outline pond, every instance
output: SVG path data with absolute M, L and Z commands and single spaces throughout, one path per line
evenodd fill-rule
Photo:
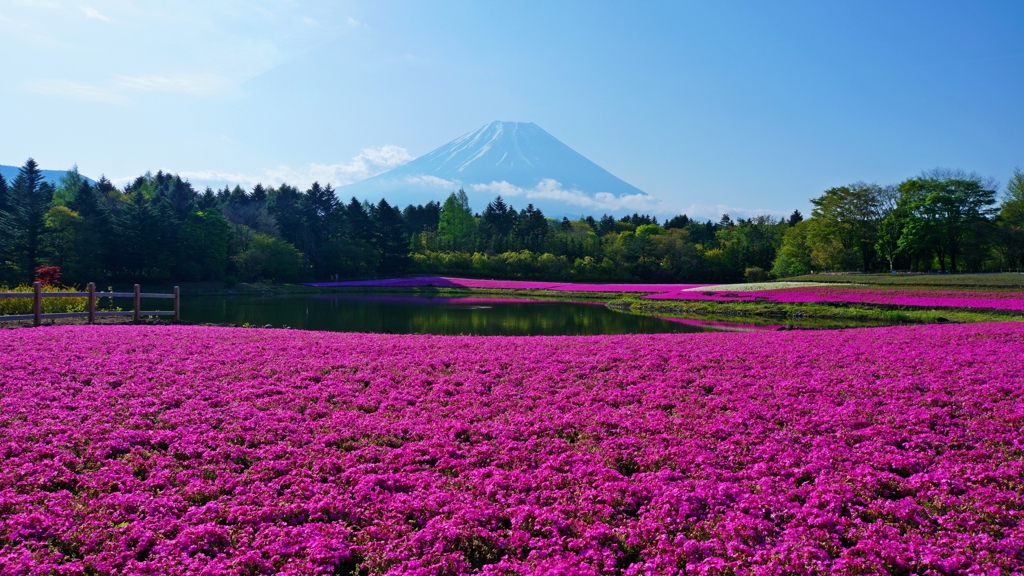
M 335 294 L 330 295 L 220 296 L 195 296 L 182 298 L 182 320 L 197 323 L 287 327 L 313 330 L 407 334 L 411 333 L 485 335 L 586 335 L 644 333 L 679 333 L 712 331 L 736 328 L 729 325 L 709 325 L 699 322 L 676 321 L 615 311 L 598 302 L 576 302 L 497 298 Z

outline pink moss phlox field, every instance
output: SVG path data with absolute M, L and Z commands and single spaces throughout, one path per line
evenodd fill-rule
M 856 303 L 905 307 L 944 308 L 959 308 L 1024 311 L 1024 293 L 1018 292 L 884 289 L 843 286 L 800 287 L 753 291 L 710 291 L 692 290 L 704 286 L 696 284 L 594 284 L 504 280 L 492 280 L 440 277 L 416 277 L 378 280 L 314 283 L 308 285 L 320 287 L 411 288 L 466 288 L 508 290 L 542 290 L 565 292 L 640 293 L 649 299 L 733 302 L 765 301 L 783 303 Z
M 672 290 L 643 296 L 652 299 L 721 301 L 766 301 L 784 303 L 859 303 L 905 307 L 960 308 L 1024 311 L 1024 292 L 989 292 L 933 290 L 879 289 L 855 287 L 798 287 L 772 290 L 741 292 Z
M 706 327 L 724 331 L 775 331 L 786 326 L 782 324 L 759 324 L 735 322 L 683 318 L 663 317 L 658 317 L 660 320 L 697 327 Z
M 462 337 L 354 334 L 178 326 L 72 326 L 0 331 L 0 574 L 347 574 L 355 567 L 386 574 L 871 574 L 1017 574 L 1024 570 L 1024 325 L 995 323 L 807 332 L 579 337 Z
M 700 286 L 699 284 L 596 284 L 531 281 L 473 279 L 429 276 L 422 277 L 356 281 L 308 283 L 309 286 L 322 287 L 354 287 L 415 288 L 419 287 L 491 289 L 502 290 L 540 290 L 586 292 L 635 292 L 642 293 L 675 291 Z

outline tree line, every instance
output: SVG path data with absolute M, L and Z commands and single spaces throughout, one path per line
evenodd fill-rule
M 860 182 L 827 190 L 819 197 L 812 199 L 813 209 L 811 218 L 792 227 L 785 233 L 772 272 L 779 277 L 798 275 L 814 271 L 856 270 L 870 272 L 905 270 L 919 272 L 974 272 L 1020 268 L 1024 263 L 1024 173 L 1016 168 L 1001 198 L 997 197 L 998 185 L 993 179 L 957 170 L 934 170 L 894 185 L 882 186 Z
M 834 270 L 979 270 L 1017 267 L 1024 262 L 1024 175 L 1016 170 L 1000 206 L 996 207 L 996 183 L 969 173 L 936 171 L 887 187 L 858 183 L 831 189 L 812 201 L 814 209 L 807 220 L 796 210 L 788 219 L 769 216 L 699 221 L 682 214 L 663 222 L 649 215 L 552 220 L 531 204 L 518 211 L 499 196 L 478 213 L 471 210 L 465 191 L 453 192 L 445 201 L 400 207 L 381 201 L 340 200 L 330 185 L 315 183 L 304 191 L 292 186 L 210 189 L 200 192 L 179 176 L 161 172 L 144 175 L 119 188 L 103 177 L 93 184 L 72 168 L 55 186 L 44 181 L 35 162 L 29 158 L 12 183 L 0 178 L 0 283 L 31 282 L 40 266 L 59 266 L 66 283 L 94 281 L 317 281 L 424 273 L 510 278 L 593 281 L 735 282 Z

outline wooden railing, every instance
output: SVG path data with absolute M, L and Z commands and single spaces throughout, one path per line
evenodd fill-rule
M 173 294 L 159 293 L 142 293 L 138 284 L 134 284 L 134 292 L 96 292 L 95 283 L 89 282 L 87 292 L 43 292 L 41 283 L 35 281 L 32 292 L 0 292 L 0 298 L 33 298 L 33 314 L 7 315 L 0 315 L 0 321 L 33 320 L 34 326 L 40 326 L 43 319 L 74 318 L 88 318 L 88 323 L 94 323 L 96 318 L 102 316 L 132 316 L 134 321 L 139 321 L 142 316 L 173 316 L 174 321 L 180 321 L 180 291 L 178 286 L 174 287 Z M 55 297 L 87 297 L 87 311 L 81 312 L 42 313 L 42 299 Z M 133 311 L 96 311 L 97 298 L 114 298 L 133 298 Z M 174 299 L 173 311 L 141 311 L 141 298 L 154 299 Z

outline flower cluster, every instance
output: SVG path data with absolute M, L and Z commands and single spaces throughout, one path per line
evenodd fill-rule
M 79 312 L 85 312 L 87 304 L 87 299 L 83 297 L 47 297 L 42 299 L 42 313 Z M 33 298 L 6 298 L 0 297 L 0 322 L 3 315 L 31 314 L 33 309 Z M 22 285 L 9 288 L 0 284 L 0 292 L 30 293 L 34 291 L 34 287 L 30 285 Z M 41 289 L 44 292 L 75 292 L 79 290 L 72 287 L 59 287 L 48 284 L 44 284 Z M 46 268 L 56 268 L 54 267 L 42 267 Z
M 937 308 L 959 308 L 1024 311 L 1024 292 L 930 290 L 926 289 L 881 289 L 856 286 L 833 286 L 811 283 L 786 283 L 721 285 L 667 284 L 596 284 L 501 280 L 488 280 L 442 277 L 415 277 L 395 279 L 320 283 L 309 284 L 318 287 L 360 287 L 413 288 L 422 287 L 494 289 L 501 290 L 542 290 L 563 292 L 638 293 L 649 299 L 732 302 L 827 303 L 854 303 L 891 306 Z
M 959 308 L 1024 311 L 1024 293 L 993 291 L 960 291 L 917 289 L 878 289 L 850 286 L 841 287 L 831 286 L 815 286 L 752 291 L 731 291 L 716 286 L 714 290 L 691 287 L 667 290 L 645 296 L 645 298 L 674 300 L 699 300 L 724 302 L 737 301 L 764 301 L 784 303 L 856 303 L 891 306 L 935 308 Z
M 466 337 L 329 333 L 171 326 L 70 326 L 0 331 L 0 574 L 460 574 L 1015 574 L 1024 568 L 1024 325 L 995 323 L 807 332 L 579 337 Z
M 420 277 L 357 281 L 330 282 L 310 283 L 306 285 L 317 287 L 373 287 L 396 288 L 421 288 L 425 287 L 444 288 L 467 288 L 505 290 L 547 290 L 565 292 L 589 292 L 620 293 L 625 292 L 644 293 L 676 291 L 702 286 L 695 284 L 595 284 L 535 281 L 473 279 L 431 276 Z

